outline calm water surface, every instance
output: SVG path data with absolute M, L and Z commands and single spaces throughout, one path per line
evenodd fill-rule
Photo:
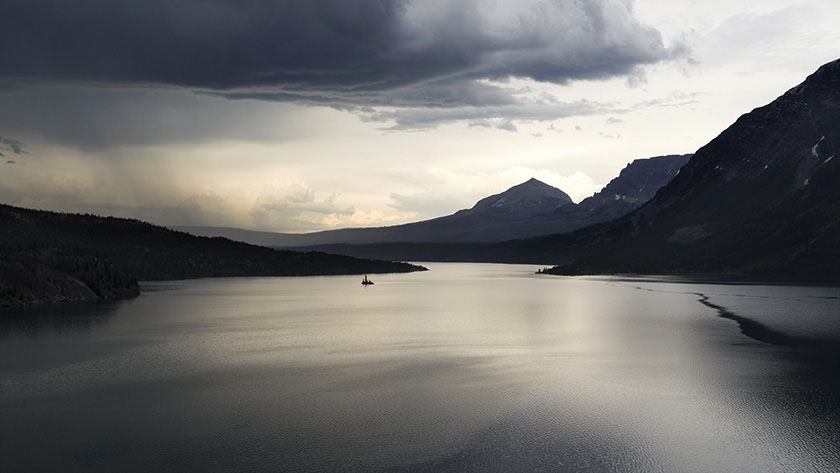
M 431 264 L 425 273 L 374 276 L 375 286 L 361 287 L 359 277 L 209 279 L 145 284 L 143 295 L 132 301 L 62 309 L 23 319 L 7 312 L 0 323 L 0 471 L 379 471 L 824 472 L 840 470 L 840 288 L 704 284 L 606 278 L 564 278 L 535 275 L 532 265 Z

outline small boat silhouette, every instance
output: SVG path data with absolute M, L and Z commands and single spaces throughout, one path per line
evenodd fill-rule
M 373 285 L 374 283 L 374 282 L 368 279 L 367 276 L 368 275 L 365 275 L 361 283 L 363 285 Z

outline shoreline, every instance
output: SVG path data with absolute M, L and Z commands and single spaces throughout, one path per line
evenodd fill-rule
M 164 279 L 153 279 L 137 281 L 135 285 L 129 290 L 121 291 L 104 296 L 98 295 L 85 283 L 71 276 L 67 276 L 63 282 L 70 284 L 75 288 L 81 290 L 71 291 L 60 291 L 26 300 L 19 300 L 0 299 L 0 314 L 15 310 L 35 310 L 52 307 L 65 307 L 75 305 L 84 305 L 134 299 L 144 292 L 143 285 L 151 283 L 166 281 L 183 281 L 207 279 L 236 278 L 301 278 L 335 276 L 357 276 L 367 274 L 405 274 L 417 272 L 429 271 L 429 269 L 421 265 L 405 263 L 410 266 L 406 271 L 377 271 L 317 274 L 279 275 L 238 275 L 204 276 L 192 278 Z
M 551 276 L 578 278 L 608 278 L 616 280 L 635 282 L 687 283 L 734 285 L 756 285 L 789 286 L 835 287 L 840 289 L 840 281 L 819 279 L 788 278 L 769 276 L 762 277 L 754 275 L 702 273 L 665 273 L 655 274 L 633 273 L 596 273 L 579 274 L 551 272 L 552 267 L 539 271 L 534 274 L 543 274 Z

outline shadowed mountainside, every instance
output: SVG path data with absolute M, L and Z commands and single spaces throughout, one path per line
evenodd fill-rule
M 575 232 L 565 243 L 585 256 L 572 263 L 553 268 L 550 272 L 557 274 L 636 273 L 719 273 L 764 276 L 782 279 L 840 281 L 840 161 L 837 157 L 840 152 L 840 59 L 821 67 L 804 81 L 771 103 L 744 115 L 712 141 L 700 149 L 678 175 L 644 206 L 614 222 Z
M 405 263 L 387 262 L 314 252 L 281 251 L 220 238 L 198 237 L 136 220 L 88 215 L 68 214 L 26 209 L 0 204 L 0 306 L 30 305 L 40 303 L 104 299 L 136 295 L 138 291 L 137 280 L 158 280 L 231 276 L 297 276 L 403 272 L 419 271 L 426 268 Z

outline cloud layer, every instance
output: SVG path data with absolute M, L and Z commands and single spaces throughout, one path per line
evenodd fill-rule
M 516 100 L 500 88 L 479 82 L 522 78 L 555 83 L 578 79 L 601 79 L 634 73 L 637 67 L 674 58 L 686 52 L 679 46 L 666 47 L 658 31 L 642 24 L 634 17 L 630 0 L 548 0 L 542 1 L 444 0 L 323 0 L 315 1 L 273 0 L 146 0 L 142 2 L 87 0 L 70 4 L 62 0 L 8 0 L 0 20 L 0 79 L 74 81 L 112 84 L 163 84 L 232 94 L 230 96 L 346 106 L 372 105 L 441 107 L 512 104 Z

